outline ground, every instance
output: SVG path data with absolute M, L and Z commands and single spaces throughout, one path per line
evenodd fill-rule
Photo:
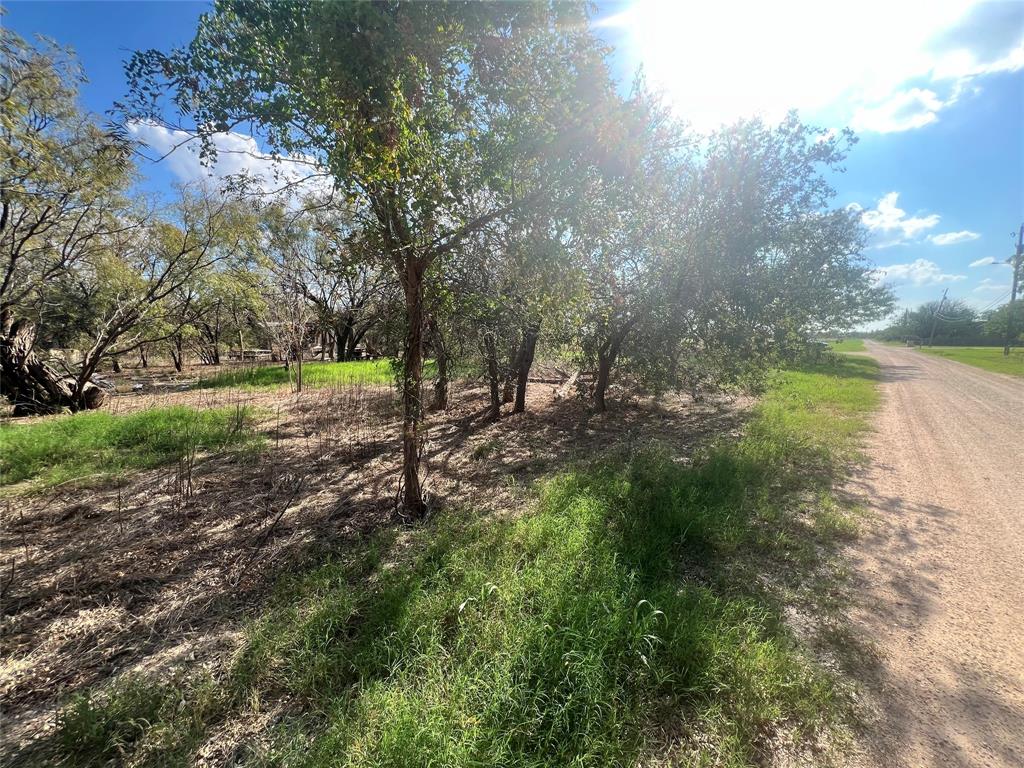
M 53 709 L 73 691 L 86 690 L 128 670 L 160 673 L 179 665 L 216 664 L 236 651 L 244 622 L 260 606 L 280 573 L 298 569 L 394 523 L 398 409 L 392 389 L 383 384 L 311 389 L 298 398 L 282 389 L 192 389 L 196 372 L 175 376 L 153 369 L 119 382 L 122 393 L 111 405 L 113 413 L 135 413 L 154 407 L 189 405 L 205 409 L 243 406 L 261 414 L 267 450 L 253 453 L 200 456 L 184 489 L 178 464 L 129 475 L 122 486 L 87 489 L 65 485 L 30 496 L 7 496 L 3 543 L 5 623 L 3 685 L 6 745 L 25 744 L 53 729 Z M 739 430 L 746 401 L 726 397 L 699 404 L 680 398 L 636 398 L 621 403 L 614 414 L 595 416 L 579 400 L 554 401 L 554 385 L 533 384 L 527 413 L 486 424 L 484 390 L 471 384 L 456 386 L 451 411 L 433 416 L 425 456 L 431 507 L 457 506 L 504 514 L 522 504 L 534 479 L 615 446 L 664 441 L 685 455 L 711 435 L 727 436 Z
M 451 411 L 431 415 L 425 458 L 432 515 L 426 522 L 405 521 L 395 512 L 398 409 L 392 388 L 379 379 L 337 382 L 296 396 L 284 388 L 195 388 L 196 372 L 121 383 L 112 410 L 135 415 L 170 405 L 251 412 L 262 446 L 226 449 L 96 483 L 8 487 L 2 548 L 4 567 L 4 749 L 16 764 L 127 765 L 408 765 L 429 754 L 446 765 L 478 765 L 482 755 L 510 764 L 850 765 L 1009 765 L 1019 763 L 1021 657 L 1009 649 L 1020 632 L 1020 542 L 1013 525 L 1020 480 L 1012 480 L 1022 407 L 1020 382 L 911 351 L 869 344 L 883 369 L 861 354 L 829 356 L 772 377 L 762 399 L 624 396 L 608 414 L 595 415 L 576 398 L 555 400 L 555 385 L 533 383 L 526 414 L 486 422 L 486 391 L 471 381 L 456 385 Z M 886 400 L 864 454 L 858 451 L 880 385 Z M 843 494 L 833 490 L 853 468 L 855 476 Z
M 867 766 L 1015 767 L 1024 764 L 1024 584 L 1024 382 L 906 349 L 869 343 L 868 350 L 881 363 L 883 404 L 866 449 L 870 460 L 855 476 L 850 489 L 872 509 L 878 522 L 850 551 L 861 597 L 855 621 L 862 636 L 876 646 L 880 665 L 874 669 L 873 693 L 879 716 L 868 740 Z

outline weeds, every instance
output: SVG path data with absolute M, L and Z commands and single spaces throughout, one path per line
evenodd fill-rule
M 130 675 L 122 678 L 100 695 L 77 694 L 58 715 L 57 726 L 60 752 L 72 766 L 94 766 L 120 764 L 129 753 L 139 757 L 147 753 L 159 755 L 158 763 L 162 765 L 186 764 L 186 757 L 202 736 L 204 724 L 223 713 L 227 704 L 222 688 L 207 676 L 198 676 L 189 682 L 176 679 L 158 684 L 140 675 Z

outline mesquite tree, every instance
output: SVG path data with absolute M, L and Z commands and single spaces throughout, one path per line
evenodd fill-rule
M 184 51 L 137 53 L 128 66 L 131 93 L 126 112 L 142 120 L 166 117 L 157 95 L 172 91 L 176 110 L 187 115 L 188 128 L 207 137 L 206 152 L 213 152 L 212 134 L 243 124 L 254 127 L 269 145 L 284 152 L 310 154 L 330 170 L 390 262 L 404 296 L 405 340 L 402 354 L 403 446 L 403 505 L 410 514 L 421 517 L 426 511 L 418 468 L 422 442 L 422 390 L 425 278 L 470 235 L 511 210 L 541 203 L 559 175 L 573 168 L 572 156 L 591 144 L 587 129 L 597 111 L 594 103 L 611 91 L 601 49 L 590 34 L 582 3 L 336 3 L 220 0 L 201 20 L 195 39 Z M 549 185 L 518 185 L 524 169 L 549 171 Z
M 15 404 L 16 413 L 50 412 L 64 408 L 96 408 L 103 402 L 103 392 L 89 381 L 63 375 L 36 354 L 36 318 L 46 318 L 45 292 L 78 266 L 107 250 L 109 239 L 138 227 L 136 219 L 128 214 L 124 194 L 132 176 L 131 145 L 121 134 L 101 129 L 92 117 L 82 113 L 75 104 L 82 74 L 72 56 L 50 44 L 34 47 L 6 28 L 0 29 L 0 100 L 5 118 L 0 121 L 0 278 L 0 392 Z

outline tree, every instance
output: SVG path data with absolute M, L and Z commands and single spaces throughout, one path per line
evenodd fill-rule
M 196 294 L 182 289 L 208 278 L 216 266 L 235 255 L 253 231 L 250 211 L 237 202 L 203 188 L 180 189 L 178 200 L 160 215 L 151 211 L 139 215 L 137 226 L 123 231 L 107 241 L 105 250 L 94 258 L 76 265 L 80 283 L 87 285 L 92 281 L 105 295 L 102 310 L 95 319 L 88 346 L 75 376 L 76 387 L 82 388 L 96 370 L 104 357 L 122 355 L 148 344 L 172 338 L 194 314 L 187 311 Z M 184 305 L 175 307 L 176 299 Z
M 634 168 L 614 184 L 601 183 L 593 196 L 592 220 L 581 224 L 591 307 L 583 331 L 583 354 L 597 366 L 593 396 L 595 409 L 606 410 L 605 393 L 614 368 L 627 370 L 637 382 L 653 389 L 686 388 L 693 392 L 751 380 L 825 328 L 846 327 L 884 315 L 892 304 L 891 291 L 876 284 L 870 264 L 862 257 L 863 232 L 853 213 L 827 207 L 833 194 L 823 171 L 837 171 L 845 154 L 847 135 L 831 136 L 803 125 L 793 115 L 775 127 L 756 120 L 744 121 L 696 142 L 640 87 L 628 105 L 631 110 L 621 122 L 632 126 Z
M 377 256 L 379 251 L 369 237 L 361 230 L 351 211 L 325 200 L 310 207 L 311 227 L 316 236 L 315 246 L 307 254 L 304 267 L 306 275 L 305 285 L 307 298 L 315 306 L 325 345 L 333 338 L 336 361 L 354 360 L 358 348 L 368 333 L 380 322 L 382 313 L 390 306 L 393 292 L 388 268 Z
M 77 88 L 84 76 L 71 56 L 45 40 L 36 48 L 6 28 L 0 30 L 0 99 L 4 118 L 0 122 L 0 164 L 4 181 L 0 189 L 0 392 L 15 404 L 15 413 L 51 412 L 64 408 L 96 408 L 103 402 L 103 392 L 87 378 L 63 376 L 35 353 L 38 320 L 47 317 L 44 295 L 57 281 L 67 281 L 72 270 L 105 253 L 110 239 L 128 234 L 138 227 L 137 219 L 127 213 L 128 204 L 123 195 L 132 178 L 131 145 L 120 132 L 101 129 L 92 117 L 81 112 L 76 105 Z
M 241 124 L 254 125 L 272 147 L 287 153 L 312 153 L 351 201 L 393 268 L 404 296 L 405 334 L 402 357 L 403 445 L 403 507 L 419 517 L 426 512 L 419 473 L 422 432 L 422 388 L 425 277 L 472 234 L 509 211 L 540 202 L 557 175 L 572 167 L 573 153 L 588 145 L 582 124 L 591 121 L 594 103 L 611 91 L 600 48 L 589 33 L 582 4 L 402 3 L 222 2 L 202 18 L 194 41 L 184 51 L 136 53 L 127 69 L 132 90 L 128 113 L 135 118 L 160 119 L 162 111 L 152 96 L 172 89 L 175 107 L 188 113 L 209 154 L 215 152 L 212 134 Z M 524 192 L 515 182 L 524 167 L 549 169 L 549 183 Z
M 934 329 L 934 341 L 940 344 L 984 344 L 988 327 L 971 306 L 961 299 L 950 299 L 945 301 L 936 300 L 927 302 L 912 310 L 906 310 L 896 322 L 876 334 L 881 339 L 919 342 L 931 338 Z

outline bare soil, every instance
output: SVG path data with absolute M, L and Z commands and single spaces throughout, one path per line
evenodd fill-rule
M 217 664 L 237 648 L 242 628 L 282 572 L 303 568 L 386 525 L 401 523 L 395 510 L 399 456 L 398 407 L 390 387 L 362 387 L 310 390 L 298 396 L 286 391 L 189 390 L 192 377 L 150 370 L 140 390 L 123 374 L 109 408 L 118 412 L 174 403 L 208 407 L 241 404 L 258 408 L 267 448 L 257 455 L 201 457 L 193 472 L 191 488 L 183 487 L 178 466 L 131 475 L 122 487 L 60 488 L 41 496 L 8 498 L 0 538 L 0 579 L 4 586 L 0 689 L 4 721 L 0 753 L 15 754 L 53 727 L 55 710 L 72 695 L 127 671 Z M 461 505 L 486 513 L 519 509 L 533 479 L 610 448 L 658 440 L 682 449 L 739 429 L 744 402 L 724 399 L 697 404 L 685 398 L 631 398 L 604 415 L 593 415 L 584 402 L 554 399 L 555 385 L 531 384 L 527 413 L 487 422 L 485 390 L 465 383 L 453 394 L 451 410 L 431 415 L 425 455 L 428 493 L 433 507 Z
M 871 724 L 859 763 L 866 766 L 1019 767 L 1024 761 L 1024 381 L 909 350 L 869 343 L 868 350 L 881 364 L 884 401 L 868 451 L 871 462 L 856 475 L 851 487 L 878 517 L 878 523 L 851 551 L 861 597 L 854 619 L 864 637 L 875 645 L 879 663 L 869 692 L 878 718 Z

